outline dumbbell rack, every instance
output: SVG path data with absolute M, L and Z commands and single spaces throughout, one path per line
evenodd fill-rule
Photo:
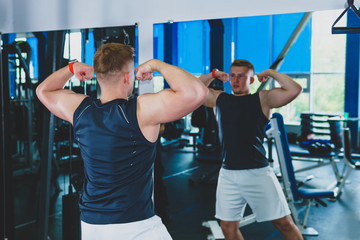
M 320 113 L 302 113 L 300 117 L 301 117 L 301 137 L 306 137 L 306 135 L 310 134 L 314 134 L 314 138 L 319 139 L 330 139 L 331 135 L 329 120 L 329 118 L 335 117 L 339 115 Z

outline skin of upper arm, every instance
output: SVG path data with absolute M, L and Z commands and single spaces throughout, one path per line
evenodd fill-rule
M 280 88 L 274 88 L 270 90 L 264 90 L 259 92 L 260 99 L 262 110 L 265 116 L 269 118 L 271 113 L 271 109 L 281 107 L 289 103 L 298 96 L 300 92 L 295 94 L 295 93 L 290 92 Z
M 274 88 L 270 90 L 266 90 L 262 91 L 264 96 L 263 95 L 264 103 L 270 108 L 276 108 L 281 107 L 289 103 L 293 100 L 299 95 L 301 91 L 297 92 L 293 92 L 279 88 Z
M 204 103 L 193 99 L 193 97 L 186 98 L 176 93 L 170 89 L 166 89 L 157 93 L 140 95 L 137 100 L 137 117 L 139 124 L 139 126 L 143 134 L 148 140 L 152 142 L 156 141 L 159 131 L 159 126 L 161 123 L 165 123 L 177 120 L 190 113 L 199 106 Z
M 168 89 L 152 94 L 144 94 L 138 97 L 138 108 L 140 120 L 149 124 L 150 125 L 156 125 L 162 123 L 170 122 L 178 119 L 182 117 L 192 110 L 192 105 L 188 105 L 182 101 L 182 99 L 176 97 L 176 93 L 169 89 Z
M 217 90 L 216 90 L 209 88 L 209 92 L 206 99 L 204 104 L 203 105 L 207 107 L 214 108 L 216 107 L 216 102 L 218 97 L 222 92 L 223 94 L 223 91 Z
M 59 90 L 50 92 L 37 92 L 38 98 L 45 106 L 48 110 L 58 117 L 73 124 L 73 116 L 75 111 L 80 104 L 86 96 L 82 94 L 78 94 L 66 89 Z

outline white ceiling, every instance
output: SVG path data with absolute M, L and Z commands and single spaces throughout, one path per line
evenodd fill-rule
M 0 32 L 4 33 L 57 30 L 99 27 L 132 25 L 135 23 L 152 23 L 166 22 L 170 20 L 179 21 L 236 17 L 299 12 L 315 11 L 337 9 L 344 9 L 347 1 L 343 0 L 256 0 L 251 1 L 247 0 L 160 0 L 153 1 L 139 0 L 59 0 L 0 0 Z M 355 0 L 355 5 L 359 0 Z

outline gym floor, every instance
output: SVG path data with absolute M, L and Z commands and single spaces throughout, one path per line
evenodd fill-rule
M 168 213 L 170 220 L 166 225 L 174 240 L 206 240 L 211 231 L 201 226 L 203 221 L 214 220 L 215 209 L 216 173 L 220 163 L 213 161 L 197 161 L 191 147 L 179 149 L 170 146 L 162 151 L 162 160 L 165 170 L 163 180 L 168 194 Z M 306 237 L 306 239 L 323 240 L 327 239 L 352 240 L 359 239 L 360 233 L 360 172 L 354 170 L 348 179 L 339 200 L 332 202 L 324 199 L 328 206 L 311 207 L 307 225 L 315 228 L 319 233 L 319 237 Z M 36 229 L 35 217 L 37 213 L 38 193 L 38 181 L 36 175 L 24 175 L 14 179 L 14 186 L 15 234 L 16 239 L 20 240 L 27 239 L 35 239 Z M 49 238 L 53 240 L 62 240 L 62 195 L 67 194 L 68 178 L 61 173 L 57 180 L 62 190 L 58 195 L 53 187 L 50 207 L 49 228 Z M 245 239 L 258 240 L 283 239 L 280 233 L 268 222 L 264 223 L 253 223 L 240 229 Z M 335 178 L 330 165 L 321 167 L 296 174 L 297 179 L 302 179 L 311 174 L 315 176 L 307 185 L 325 188 L 334 182 Z M 304 166 L 309 163 L 294 161 L 295 168 Z M 297 206 L 301 219 L 304 213 L 305 206 Z M 206 174 L 216 172 L 208 179 L 203 179 Z M 337 163 L 340 171 L 342 169 L 342 161 Z M 274 166 L 275 172 L 277 167 L 275 162 Z

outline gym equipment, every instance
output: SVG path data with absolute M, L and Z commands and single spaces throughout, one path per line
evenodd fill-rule
M 338 196 L 339 194 L 340 196 L 343 187 L 346 182 L 346 181 L 350 174 L 353 170 L 360 170 L 360 163 L 359 158 L 360 160 L 360 155 L 358 154 L 354 154 L 352 153 L 351 140 L 351 134 L 350 129 L 346 127 L 346 128 L 343 129 L 343 146 L 344 150 L 343 159 L 345 165 L 344 168 L 344 173 L 345 171 L 347 172 L 343 174 L 342 180 L 338 186 L 335 190 Z
M 311 180 L 312 176 L 305 179 L 299 184 L 296 182 L 294 169 L 292 163 L 289 146 L 282 116 L 278 113 L 274 113 L 270 121 L 271 127 L 266 132 L 267 137 L 274 140 L 281 172 L 283 189 L 284 193 L 289 205 L 294 222 L 295 222 L 304 236 L 317 236 L 318 232 L 314 229 L 310 227 L 307 227 L 307 219 L 309 215 L 310 209 L 314 201 L 324 206 L 327 204 L 319 198 L 328 198 L 335 197 L 335 191 L 331 191 L 324 189 L 310 189 L 298 188 L 301 186 L 307 181 Z M 207 221 L 202 223 L 203 226 L 210 228 L 212 234 L 207 239 L 223 239 L 224 237 L 220 231 L 219 233 L 219 226 L 217 221 Z M 295 205 L 295 201 L 302 201 L 307 206 L 303 220 L 300 221 Z M 256 221 L 254 213 L 241 219 L 239 227 L 245 226 Z
M 310 153 L 313 154 L 328 154 L 332 152 L 333 150 L 332 146 L 328 143 L 314 140 L 316 141 L 311 142 L 307 148 Z
M 295 174 L 293 166 L 285 128 L 282 116 L 278 113 L 274 113 L 271 119 L 271 128 L 266 132 L 268 136 L 274 139 L 278 157 L 280 167 L 283 180 L 282 183 L 284 187 L 284 193 L 289 205 L 293 219 L 296 224 L 299 228 L 303 235 L 308 236 L 318 236 L 319 233 L 314 229 L 307 226 L 307 219 L 309 215 L 310 209 L 314 201 L 321 204 L 321 205 L 326 206 L 326 203 L 319 198 L 328 198 L 335 197 L 335 192 L 324 189 L 309 189 L 299 188 L 295 178 Z M 304 217 L 302 221 L 300 221 L 297 211 L 295 207 L 295 201 L 300 201 L 300 200 L 304 202 L 307 206 Z
M 198 128 L 198 131 L 196 132 L 190 132 L 189 135 L 192 136 L 193 140 L 192 143 L 194 152 L 195 151 L 196 151 L 198 147 L 199 144 L 202 144 L 202 138 L 206 121 L 207 115 L 207 113 L 205 109 L 205 106 L 202 105 L 193 112 L 191 116 L 191 125 L 196 128 Z
M 50 192 L 51 176 L 53 156 L 53 152 L 55 129 L 55 116 L 48 111 L 44 109 L 44 107 L 40 105 L 40 110 L 43 115 L 42 129 L 41 134 L 41 155 L 40 182 L 40 192 L 37 219 L 37 232 L 36 239 L 43 240 L 48 240 L 48 225 L 50 202 Z M 47 36 L 46 57 L 46 67 L 44 70 L 48 76 L 57 69 L 61 68 L 61 61 L 63 54 L 63 50 L 65 35 L 65 31 L 54 31 L 52 32 L 48 32 Z
M 331 165 L 333 171 L 336 179 L 329 187 L 330 188 L 338 184 L 342 181 L 342 175 L 340 174 L 338 169 L 336 163 L 339 162 L 339 157 L 337 152 L 330 152 L 325 154 L 319 153 L 318 152 L 313 154 L 308 151 L 310 150 L 299 148 L 301 147 L 295 146 L 289 146 L 291 152 L 292 160 L 307 162 L 310 163 L 306 166 L 301 168 L 294 169 L 295 173 L 297 173 L 324 166 Z
M 62 196 L 62 221 L 63 239 L 81 239 L 80 222 L 80 210 L 78 204 L 80 196 L 78 192 L 74 193 L 72 189 L 73 185 L 72 180 L 72 139 L 71 133 L 72 129 L 70 126 L 69 151 L 69 163 L 70 167 L 69 176 L 69 181 L 68 194 Z
M 351 139 L 351 133 L 349 128 L 344 128 L 343 133 L 343 138 L 344 156 L 344 161 L 347 166 L 352 169 L 356 169 L 359 170 L 360 168 L 360 161 L 358 161 L 354 160 L 352 156 Z M 359 157 L 359 155 L 356 156 Z
M 213 109 L 203 106 L 201 106 L 193 112 L 191 122 L 192 126 L 199 128 L 199 138 L 197 142 L 197 149 L 196 160 L 206 160 L 218 162 L 221 162 L 220 156 L 221 152 L 221 148 L 218 135 L 218 129 L 216 120 L 214 114 Z
M 224 236 L 220 226 L 219 227 L 218 221 L 214 220 L 209 220 L 211 221 L 204 221 L 202 224 L 202 226 L 210 229 L 211 233 L 207 238 L 209 240 L 221 239 L 225 239 L 225 236 Z M 240 220 L 239 227 L 240 228 L 242 227 L 250 224 L 256 222 L 255 216 L 254 214 L 250 214 L 250 215 L 244 217 Z
M 9 81 L 4 80 L 9 78 L 9 66 L 8 61 L 6 58 L 6 49 L 3 49 L 3 46 L 0 46 L 0 113 L 1 111 L 0 117 L 1 125 L 0 129 L 1 155 L 0 160 L 1 164 L 0 173 L 1 176 L 0 181 L 0 239 L 14 239 L 14 210 L 13 201 L 14 203 L 12 187 L 13 189 L 12 163 L 10 149 L 10 133 L 9 129 L 10 123 L 8 105 L 9 107 Z M 0 39 L 4 39 L 2 34 L 0 31 Z
M 134 26 L 124 26 L 120 27 L 113 27 L 99 28 L 95 28 L 93 29 L 95 44 L 95 49 L 97 49 L 105 43 L 115 42 L 117 43 L 121 43 L 135 47 L 135 39 L 136 39 L 135 35 L 136 27 Z
M 64 240 L 71 239 L 75 240 L 77 239 L 81 240 L 81 231 L 80 214 L 79 201 L 80 197 L 79 192 L 73 193 L 72 172 L 73 148 L 73 129 L 70 123 L 66 123 L 69 125 L 68 129 L 68 133 L 69 139 L 68 137 L 69 160 L 69 179 L 68 194 L 62 196 L 62 222 L 63 238 Z M 69 84 L 69 89 L 72 90 L 71 80 Z
M 329 185 L 327 189 L 334 189 L 335 197 L 331 199 L 335 201 L 335 200 L 340 197 L 342 189 L 347 180 L 352 168 L 357 167 L 354 164 L 346 166 L 346 159 L 360 159 L 360 154 L 351 153 L 351 148 L 346 150 L 345 141 L 351 140 L 349 131 L 347 127 L 346 128 L 347 122 L 358 121 L 360 120 L 357 118 L 343 118 L 326 114 L 310 114 L 317 117 L 316 122 L 322 122 L 323 129 L 327 129 L 325 134 L 328 138 L 330 135 L 330 140 L 310 140 L 301 144 L 306 145 L 310 153 L 307 153 L 298 149 L 294 151 L 294 146 L 290 147 L 293 160 L 297 160 L 315 162 L 313 165 L 296 170 L 295 172 L 299 172 L 331 164 L 334 173 L 336 178 L 336 181 Z M 344 160 L 344 165 L 341 172 L 340 172 L 336 162 L 339 162 L 340 160 Z M 347 141 L 348 146 L 352 144 Z M 331 147 L 333 151 L 329 151 Z M 348 153 L 348 157 L 344 156 Z M 345 136 L 346 133 L 349 136 Z
M 291 155 L 293 160 L 309 162 L 314 164 L 295 170 L 296 173 L 328 165 L 331 165 L 336 178 L 336 182 L 335 185 L 341 183 L 341 176 L 337 168 L 336 163 L 338 160 L 338 153 L 341 147 L 341 133 L 339 124 L 329 120 L 337 116 L 332 114 L 305 113 L 301 113 L 301 134 L 300 139 L 305 140 L 299 145 L 304 148 L 294 145 L 290 145 Z
M 177 120 L 172 122 L 166 123 L 165 124 L 165 128 L 163 133 L 162 136 L 163 137 L 167 140 L 172 140 L 180 138 L 182 134 L 184 131 L 183 125 L 181 120 Z
M 306 141 L 312 139 L 329 139 L 329 136 L 333 137 L 335 137 L 331 135 L 331 127 L 329 121 L 330 118 L 338 116 L 338 115 L 331 114 L 309 113 L 301 113 L 300 117 L 301 119 L 301 134 L 300 138 L 302 141 Z
M 217 123 L 212 108 L 201 106 L 194 111 L 192 115 L 191 122 L 192 126 L 199 128 L 199 132 L 193 134 L 193 143 L 197 145 L 194 146 L 194 150 L 197 149 L 196 156 L 196 160 L 201 161 L 214 163 L 215 166 L 213 167 L 205 173 L 194 179 L 192 178 L 189 179 L 189 185 L 206 184 L 212 183 L 216 184 L 216 181 L 212 181 L 218 173 L 221 166 L 222 161 L 221 156 L 221 147 L 219 142 L 218 131 Z
M 189 140 L 181 137 L 184 133 L 185 123 L 184 119 L 179 119 L 172 122 L 166 123 L 164 125 L 164 130 L 160 137 L 164 138 L 166 140 L 161 143 L 163 148 L 165 149 L 170 148 L 174 148 L 179 149 L 183 148 L 189 144 Z
M 270 69 L 276 70 L 280 69 L 281 66 L 283 62 L 289 51 L 300 35 L 308 22 L 311 18 L 312 14 L 312 12 L 306 12 L 294 30 L 283 48 L 280 53 L 270 67 Z M 271 83 L 273 85 L 275 81 L 271 78 L 270 78 L 266 81 L 261 83 L 257 90 L 257 92 L 258 92 L 265 89 Z
M 10 98 L 9 110 L 11 126 L 10 127 L 10 137 L 12 152 L 12 156 L 14 163 L 14 171 L 13 175 L 16 176 L 26 173 L 34 173 L 36 169 L 34 155 L 37 151 L 35 141 L 36 132 L 34 131 L 36 119 L 34 119 L 34 92 L 29 70 L 32 51 L 30 45 L 24 41 L 15 41 L 10 44 L 4 46 L 4 63 L 7 62 L 7 67 L 9 72 L 6 77 L 9 82 L 9 93 L 6 95 Z
M 348 5 L 347 7 L 340 15 L 335 21 L 332 26 L 332 34 L 356 34 L 360 33 L 360 26 L 356 27 L 335 27 L 335 26 L 338 22 L 350 8 L 360 19 L 360 13 L 357 8 L 358 7 L 354 6 L 354 0 L 347 0 Z

